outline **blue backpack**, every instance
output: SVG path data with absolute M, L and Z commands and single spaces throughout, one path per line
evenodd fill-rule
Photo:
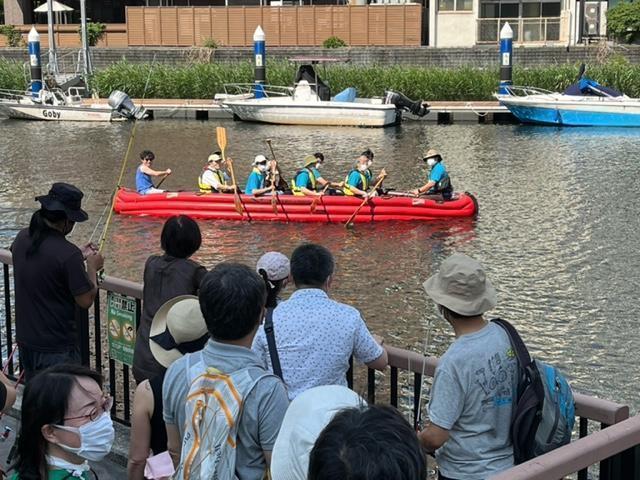
M 575 406 L 571 388 L 566 380 L 555 367 L 536 360 L 532 360 L 524 343 L 515 328 L 507 321 L 500 319 L 491 320 L 504 329 L 508 336 L 518 361 L 519 376 L 517 398 L 513 410 L 511 428 L 515 464 L 520 464 L 570 442 L 575 419 Z

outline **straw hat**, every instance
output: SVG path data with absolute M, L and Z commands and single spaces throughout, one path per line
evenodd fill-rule
M 441 157 L 441 156 L 440 152 L 434 149 L 429 149 L 423 156 L 423 160 L 426 160 L 433 157 L 437 157 L 437 156 Z
M 318 163 L 320 161 L 316 156 L 312 155 L 309 155 L 304 158 L 304 165 L 305 167 L 310 165 Z
M 310 452 L 319 434 L 340 410 L 367 404 L 364 400 L 354 392 L 346 387 L 333 385 L 310 388 L 295 398 L 288 407 L 272 452 L 271 471 L 271 480 L 306 480 Z
M 436 303 L 443 306 L 460 315 L 469 316 L 480 315 L 495 307 L 497 303 L 496 291 L 491 283 L 487 278 L 484 270 L 481 264 L 472 258 L 460 253 L 454 253 L 443 262 L 439 272 L 429 278 L 423 285 L 426 292 Z
M 290 271 L 290 261 L 284 254 L 273 251 L 264 254 L 258 261 L 256 267 L 256 271 L 259 273 L 261 269 L 265 270 L 270 281 L 280 281 L 288 278 Z
M 152 354 L 158 363 L 167 368 L 175 361 L 185 354 L 201 350 L 207 342 L 209 335 L 205 321 L 201 312 L 198 297 L 191 295 L 181 295 L 166 302 L 159 308 L 152 321 L 150 332 L 149 346 Z

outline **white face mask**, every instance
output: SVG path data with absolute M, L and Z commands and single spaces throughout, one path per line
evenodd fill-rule
M 261 172 L 266 172 L 267 170 L 267 165 L 265 164 L 261 164 L 257 165 L 257 167 Z
M 370 168 L 372 164 L 372 160 L 368 160 L 367 165 L 366 164 L 367 168 Z
M 98 461 L 104 458 L 111 450 L 115 437 L 115 433 L 112 420 L 110 416 L 109 412 L 104 412 L 100 417 L 79 427 L 71 427 L 62 425 L 55 425 L 56 428 L 75 433 L 80 437 L 81 447 L 72 447 L 59 443 L 58 446 L 64 450 L 91 461 Z
M 359 164 L 358 166 L 358 170 L 362 172 L 366 171 L 368 168 L 368 164 Z
M 430 158 L 426 160 L 428 161 L 427 162 L 428 166 L 432 168 L 437 162 L 436 161 L 434 158 Z

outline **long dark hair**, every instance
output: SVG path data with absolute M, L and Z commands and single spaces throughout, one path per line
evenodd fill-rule
M 37 253 L 42 243 L 48 235 L 56 230 L 48 225 L 46 221 L 53 223 L 68 219 L 64 211 L 51 211 L 43 209 L 40 209 L 33 214 L 30 221 L 29 232 L 32 242 L 26 253 L 27 257 Z
M 280 293 L 283 288 L 284 283 L 286 279 L 275 281 L 269 280 L 267 272 L 263 269 L 260 269 L 258 272 L 263 279 L 266 287 L 267 293 L 266 308 L 275 308 L 277 305 L 277 300 Z
M 79 377 L 87 377 L 92 379 L 102 387 L 103 377 L 96 372 L 84 366 L 69 364 L 61 364 L 49 368 L 39 373 L 30 381 L 26 385 L 23 396 L 20 430 L 17 442 L 17 459 L 12 468 L 17 470 L 19 480 L 46 480 L 48 470 L 46 460 L 47 447 L 48 443 L 43 436 L 41 430 L 44 425 L 62 424 L 67 410 L 70 394 Z

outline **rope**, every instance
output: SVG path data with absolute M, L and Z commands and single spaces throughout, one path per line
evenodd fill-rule
M 482 113 L 475 110 L 471 102 L 467 102 L 465 105 L 465 107 L 469 108 L 473 113 L 480 117 L 484 117 L 488 115 L 488 112 L 486 112 Z
M 121 185 L 122 180 L 128 160 L 131 149 L 134 143 L 138 122 L 138 120 L 134 117 L 132 130 L 129 139 L 128 145 L 122 164 L 119 176 L 111 195 L 110 206 L 109 213 L 102 232 L 98 246 L 98 252 L 102 252 L 106 239 L 111 220 L 113 215 L 116 198 L 116 195 Z M 150 79 L 156 59 L 156 53 L 153 58 L 141 100 L 145 99 Z

